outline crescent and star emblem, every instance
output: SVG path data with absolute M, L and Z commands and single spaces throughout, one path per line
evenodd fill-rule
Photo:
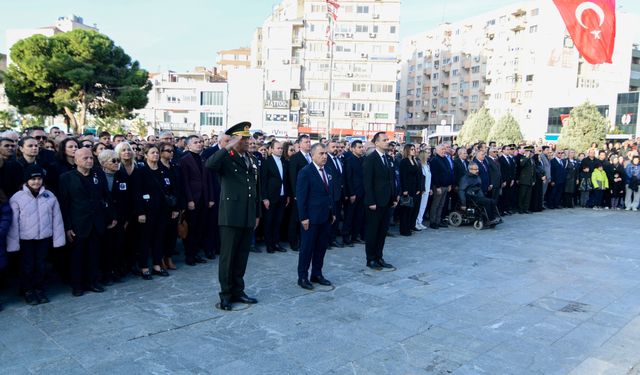
M 582 18 L 585 11 L 590 10 L 596 13 L 599 19 L 599 26 L 602 26 L 605 20 L 605 12 L 600 6 L 593 2 L 588 1 L 582 3 L 576 8 L 575 15 L 578 22 L 585 30 L 589 28 L 583 23 Z M 597 40 L 601 39 L 601 30 L 595 30 L 590 32 Z

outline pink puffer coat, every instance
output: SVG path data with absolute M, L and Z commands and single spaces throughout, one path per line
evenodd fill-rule
M 56 197 L 49 191 L 42 187 L 37 197 L 33 195 L 26 185 L 9 199 L 13 214 L 12 224 L 7 237 L 7 251 L 14 252 L 20 249 L 19 240 L 35 240 L 53 237 L 53 247 L 61 247 L 65 245 L 65 233 L 64 226 L 59 204 Z

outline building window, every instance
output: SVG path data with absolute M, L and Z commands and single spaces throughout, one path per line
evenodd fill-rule
M 479 88 L 479 82 L 478 80 L 474 80 L 472 83 L 472 88 Z
M 532 25 L 531 27 L 530 25 L 529 32 L 532 33 L 536 33 L 538 29 L 538 26 L 536 25 Z
M 471 102 L 473 103 L 477 103 L 479 98 L 479 96 L 477 95 L 472 95 L 471 98 Z
M 473 66 L 471 70 L 472 73 L 479 73 L 480 71 L 480 66 Z
M 200 113 L 200 125 L 203 126 L 222 126 L 223 124 L 223 116 L 222 114 L 210 113 Z
M 363 103 L 352 103 L 352 111 L 356 111 L 359 112 L 365 111 L 365 104 Z M 410 104 L 413 105 L 413 103 Z
M 534 75 L 527 75 L 526 78 L 526 82 L 532 82 L 534 79 Z
M 363 14 L 368 14 L 369 12 L 369 6 L 357 6 L 356 9 L 356 13 Z
M 367 85 L 365 84 L 357 83 L 353 83 L 353 86 L 352 91 L 355 92 L 366 92 L 367 88 Z
M 377 33 L 379 32 L 379 28 L 378 25 L 373 25 L 372 31 L 373 33 Z
M 531 16 L 537 16 L 539 13 L 539 8 L 534 8 L 536 9 L 532 9 L 530 13 Z
M 368 32 L 368 25 L 356 25 L 356 32 L 360 33 L 364 33 Z
M 216 92 L 204 91 L 202 92 L 201 93 L 201 102 L 200 104 L 204 106 L 222 106 L 223 104 L 223 92 Z
M 459 62 L 459 56 L 454 56 L 453 58 L 453 62 L 455 63 Z
M 396 26 L 391 26 L 390 28 L 390 32 L 391 34 L 395 34 L 396 32 Z

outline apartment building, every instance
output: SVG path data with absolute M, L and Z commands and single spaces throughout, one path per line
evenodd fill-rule
M 226 78 L 230 70 L 247 69 L 249 68 L 251 63 L 250 59 L 251 49 L 247 47 L 248 48 L 239 48 L 227 50 L 218 51 L 217 56 L 217 66 L 220 75 Z
M 455 133 L 470 113 L 482 106 L 487 107 L 496 119 L 507 113 L 512 113 L 519 122 L 525 138 L 556 140 L 562 127 L 559 115 L 588 100 L 598 106 L 614 127 L 616 123 L 616 108 L 619 94 L 638 88 L 640 75 L 632 65 L 634 41 L 638 40 L 632 24 L 637 24 L 637 17 L 621 12 L 617 13 L 618 30 L 612 64 L 590 65 L 580 57 L 553 2 L 526 1 L 457 22 L 442 25 L 433 30 L 408 38 L 403 43 L 402 73 L 399 106 L 400 126 L 405 128 L 413 139 L 424 132 L 430 137 Z M 453 118 L 454 126 L 437 126 L 444 120 L 448 124 Z M 454 79 L 454 70 L 463 75 Z
M 264 76 L 264 90 L 263 127 L 266 132 L 294 138 L 300 132 L 315 136 L 326 135 L 329 130 L 332 136 L 368 136 L 377 131 L 395 132 L 395 104 L 397 60 L 399 56 L 399 22 L 400 0 L 340 0 L 336 19 L 328 33 L 327 3 L 323 0 L 283 0 L 274 10 L 254 36 L 252 47 L 258 49 L 253 63 L 262 67 Z M 329 35 L 333 38 L 334 44 L 327 43 Z
M 213 70 L 198 67 L 192 72 L 179 72 L 169 71 L 150 74 L 150 79 L 153 84 L 153 88 L 148 94 L 149 101 L 146 107 L 135 112 L 145 119 L 150 129 L 157 133 L 165 131 L 172 131 L 177 134 L 208 134 L 217 133 L 228 128 L 228 83 Z

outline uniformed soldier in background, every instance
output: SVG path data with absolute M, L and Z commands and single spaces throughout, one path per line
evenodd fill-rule
M 247 264 L 253 230 L 257 227 L 261 213 L 261 203 L 258 180 L 259 171 L 257 161 L 254 156 L 249 154 L 247 141 L 250 136 L 249 130 L 252 125 L 248 122 L 242 122 L 228 129 L 225 134 L 232 136 L 228 144 L 207 160 L 206 167 L 216 172 L 220 180 L 221 189 L 219 213 L 219 220 L 221 243 L 219 266 L 219 280 L 221 288 L 220 297 L 221 301 L 218 307 L 223 310 L 231 310 L 234 302 L 250 304 L 256 304 L 257 300 L 246 295 L 244 288 L 244 276 Z

